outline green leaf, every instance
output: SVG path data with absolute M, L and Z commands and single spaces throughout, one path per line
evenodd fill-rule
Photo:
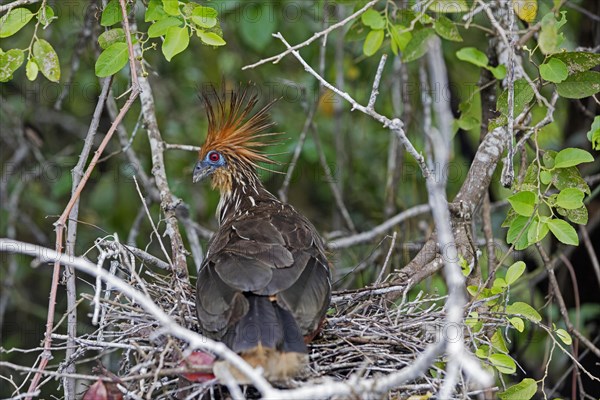
M 534 93 L 532 88 L 524 78 L 514 81 L 514 116 L 519 115 L 531 101 L 534 97 Z M 490 130 L 494 129 L 507 123 L 508 105 L 508 90 L 504 90 L 497 100 L 497 109 L 501 112 L 501 116 L 491 121 L 488 128 Z
M 557 59 L 561 61 L 566 64 L 569 74 L 586 71 L 599 65 L 600 65 L 600 54 L 585 52 L 562 52 L 551 55 L 551 59 Z
M 111 26 L 121 21 L 122 21 L 122 11 L 118 0 L 110 0 L 104 9 L 102 13 L 100 24 L 103 26 Z
M 52 20 L 56 18 L 55 15 L 54 11 L 50 6 L 46 5 L 43 10 L 41 8 L 38 12 L 36 17 L 38 21 L 42 24 L 44 28 L 48 26 L 52 21 Z
M 144 17 L 145 22 L 160 20 L 167 17 L 168 15 L 164 10 L 162 3 L 162 0 L 150 0 L 147 8 L 145 14 L 145 19 Z
M 570 210 L 579 208 L 583 206 L 583 199 L 585 194 L 581 190 L 574 188 L 566 188 L 558 193 L 556 201 L 556 205 L 565 209 Z
M 432 29 L 426 28 L 428 29 L 423 29 L 413 32 L 412 38 L 406 47 L 403 53 L 403 58 L 404 62 L 410 62 L 420 58 L 427 52 L 429 39 L 435 34 Z
M 244 8 L 244 18 L 240 21 L 239 26 L 242 36 L 242 40 L 255 51 L 259 52 L 263 51 L 272 40 L 272 34 L 277 28 L 277 18 L 274 17 L 272 8 L 274 3 L 262 3 L 250 2 Z
M 547 234 L 549 230 L 548 226 L 545 222 L 541 222 L 536 216 L 533 220 L 528 229 L 527 236 L 528 245 L 536 243 L 542 240 Z
M 505 354 L 500 354 L 496 353 L 491 355 L 488 359 L 495 368 L 500 372 L 506 374 L 513 374 L 516 370 L 516 365 L 513 359 L 509 356 Z
M 152 24 L 148 29 L 148 37 L 153 38 L 163 36 L 167 33 L 168 29 L 175 26 L 180 26 L 184 23 L 181 19 L 174 17 L 167 17 Z
M 479 127 L 480 125 L 480 121 L 476 118 L 472 116 L 461 114 L 460 118 L 456 121 L 459 128 L 466 131 L 474 129 Z
M 591 194 L 590 188 L 582 177 L 577 167 L 573 166 L 574 167 L 563 168 L 557 169 L 553 171 L 553 175 L 555 179 L 553 180 L 553 184 L 557 189 L 562 190 L 569 187 L 579 189 L 588 195 L 592 195 Z
M 15 8 L 11 10 L 0 19 L 0 38 L 5 38 L 11 36 L 17 32 L 21 29 L 32 19 L 33 15 L 31 11 L 25 8 Z
M 511 208 L 510 208 L 507 213 L 507 217 L 506 218 L 501 225 L 502 228 L 509 228 L 517 217 L 521 217 Z
M 564 344 L 569 345 L 573 344 L 572 343 L 572 339 L 569 333 L 565 330 L 561 328 L 562 329 L 558 329 L 555 331 L 557 335 L 561 340 Z
M 559 33 L 559 29 L 566 23 L 566 12 L 562 11 L 561 14 L 561 20 L 556 20 L 553 12 L 550 12 L 543 17 L 541 21 L 541 29 L 538 41 L 540 49 L 543 54 L 551 54 L 560 50 L 560 46 L 564 40 L 564 36 L 563 33 Z
M 118 42 L 126 42 L 124 30 L 122 28 L 110 29 L 112 30 L 104 31 L 98 38 L 98 42 L 101 48 L 104 49 L 108 48 L 111 45 Z
M 190 18 L 198 27 L 208 29 L 214 27 L 217 23 L 217 12 L 214 8 L 199 6 L 192 11 Z
M 522 183 L 519 190 L 527 190 L 532 191 L 536 193 L 538 192 L 538 173 L 539 167 L 538 169 L 537 163 L 533 162 L 529 166 L 526 171 L 526 173 Z
M 462 36 L 461 36 L 457 27 L 451 20 L 441 14 L 434 22 L 433 26 L 438 35 L 443 38 L 452 41 L 458 42 L 462 42 L 463 40 Z
M 542 318 L 538 312 L 530 305 L 526 303 L 522 302 L 516 302 L 511 304 L 506 307 L 506 312 L 509 314 L 514 314 L 522 316 L 536 323 L 541 322 Z
M 533 379 L 529 378 L 525 378 L 519 383 L 508 388 L 503 392 L 498 393 L 498 397 L 502 400 L 530 400 L 536 394 L 537 390 L 537 382 Z
M 24 51 L 20 49 L 12 49 L 5 52 L 0 52 L 0 82 L 6 82 L 13 78 L 12 77 L 13 73 L 21 66 L 24 60 Z
M 164 56 L 166 60 L 170 62 L 173 57 L 183 51 L 188 47 L 189 43 L 189 33 L 187 27 L 170 27 L 167 31 L 162 47 L 162 51 Z
M 515 116 L 521 113 L 533 98 L 534 94 L 533 90 L 526 80 L 523 78 L 514 81 L 514 114 Z M 498 99 L 497 104 L 498 110 L 503 114 L 508 114 L 508 92 L 509 91 L 505 90 Z
M 503 65 L 499 65 L 495 67 L 492 67 L 488 66 L 487 68 L 493 75 L 496 79 L 501 80 L 505 78 L 506 76 L 506 67 Z
M 568 76 L 568 70 L 566 64 L 560 60 L 556 58 L 550 58 L 546 63 L 542 64 L 539 68 L 541 77 L 545 80 L 551 82 L 555 83 L 559 83 L 565 80 Z
M 520 215 L 528 217 L 532 215 L 534 210 L 537 199 L 537 196 L 533 192 L 529 191 L 523 191 L 515 194 L 509 197 L 508 200 L 512 206 L 515 211 Z
M 600 151 L 600 129 L 596 129 L 591 136 L 590 140 L 592 145 L 592 148 L 595 150 Z
M 199 4 L 192 2 L 188 3 L 184 3 L 181 5 L 183 5 L 179 13 L 185 17 L 190 17 L 195 9 L 202 6 L 199 5 Z
M 537 0 L 512 0 L 513 8 L 518 17 L 522 20 L 526 22 L 530 23 L 534 21 L 536 17 L 538 8 Z
M 396 46 L 395 54 L 398 54 L 398 49 L 403 52 L 404 52 L 408 44 L 411 40 L 413 35 L 410 31 L 407 31 L 407 28 L 402 25 L 394 25 L 387 30 L 392 40 L 392 50 L 394 50 L 394 46 Z
M 590 153 L 582 149 L 576 148 L 567 148 L 560 151 L 555 158 L 555 163 L 554 168 L 565 168 L 575 166 L 583 163 L 594 162 L 594 157 Z
M 384 30 L 372 30 L 367 36 L 363 45 L 363 52 L 366 56 L 370 56 L 376 53 L 381 46 L 383 42 L 384 36 Z
M 205 44 L 213 46 L 222 46 L 226 44 L 225 40 L 214 32 L 205 32 L 198 30 L 197 33 L 200 38 Z
M 572 222 L 578 224 L 583 225 L 587 224 L 588 220 L 588 212 L 586 206 L 581 207 L 576 209 L 570 210 L 562 209 L 558 209 L 559 213 L 565 216 Z
M 385 26 L 385 19 L 380 13 L 373 9 L 369 9 L 361 15 L 361 20 L 364 25 L 367 26 L 373 30 L 382 30 Z
M 435 0 L 429 5 L 429 10 L 438 13 L 456 13 L 465 12 L 469 10 L 469 6 L 465 0 Z
M 501 293 L 505 291 L 507 285 L 506 281 L 502 278 L 497 277 L 494 281 L 492 287 L 492 293 L 495 294 Z
M 39 70 L 34 58 L 32 58 L 27 62 L 26 67 L 26 75 L 27 77 L 30 81 L 34 81 L 37 77 Z
M 555 158 L 558 153 L 557 152 L 552 150 L 549 150 L 544 153 L 542 158 L 543 158 L 544 165 L 545 167 L 550 169 L 554 168 Z
M 526 269 L 526 264 L 522 261 L 518 261 L 509 267 L 507 271 L 505 276 L 505 280 L 508 285 L 512 285 L 514 283 L 519 279 Z
M 547 171 L 548 170 L 544 170 L 540 172 L 540 181 L 545 185 L 549 184 L 552 180 L 552 176 L 551 172 Z
M 589 131 L 587 132 L 587 136 L 588 140 L 591 142 L 593 150 L 600 150 L 600 116 L 596 116 L 591 126 Z
M 550 230 L 559 241 L 565 244 L 577 246 L 579 242 L 577 234 L 574 228 L 567 222 L 563 220 L 559 219 L 550 219 L 547 223 Z
M 492 347 L 502 352 L 503 353 L 508 353 L 508 349 L 506 345 L 506 343 L 500 330 L 501 329 L 497 329 L 492 336 L 490 340 Z
M 518 317 L 510 317 L 512 318 L 508 318 L 508 319 L 510 323 L 517 331 L 522 332 L 524 331 L 524 323 L 522 319 Z
M 58 56 L 53 47 L 48 42 L 43 39 L 39 39 L 33 43 L 33 55 L 41 73 L 49 80 L 53 82 L 58 82 L 60 79 L 60 65 Z
M 469 314 L 465 319 L 465 324 L 473 330 L 475 331 L 476 329 L 480 327 L 481 323 L 478 319 L 478 312 L 474 311 L 473 311 L 469 313 Z
M 180 15 L 179 6 L 179 1 L 177 0 L 162 0 L 164 12 L 168 14 L 173 16 L 177 16 Z
M 600 92 L 600 72 L 592 71 L 584 71 L 571 75 L 566 79 L 560 83 L 557 84 L 557 91 L 559 95 L 566 98 L 577 99 L 588 97 Z
M 475 65 L 479 67 L 487 67 L 489 60 L 485 54 L 479 50 L 473 47 L 464 47 L 457 51 L 456 55 L 459 60 L 465 61 Z
M 485 359 L 487 359 L 489 356 L 490 349 L 488 345 L 482 345 L 476 350 L 475 354 L 478 358 Z
M 529 245 L 527 236 L 527 232 L 524 230 L 527 225 L 529 218 L 524 216 L 518 215 L 512 222 L 508 230 L 507 235 L 507 243 L 512 244 L 514 243 L 516 250 L 522 250 L 528 247 Z
M 111 45 L 102 52 L 98 58 L 95 65 L 95 74 L 99 77 L 107 77 L 116 73 L 122 69 L 127 64 L 129 56 L 128 55 L 128 48 L 126 43 L 118 42 Z

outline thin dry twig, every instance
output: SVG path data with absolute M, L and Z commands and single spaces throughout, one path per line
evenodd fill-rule
M 8 11 L 16 7 L 18 7 L 26 5 L 38 3 L 41 0 L 17 0 L 5 5 L 0 5 L 0 12 Z
M 102 88 L 86 137 L 83 148 L 80 154 L 78 162 L 72 171 L 72 193 L 74 193 L 78 186 L 94 142 L 94 138 L 97 132 L 102 114 L 104 109 L 112 82 L 112 78 L 107 78 L 102 81 Z M 67 319 L 67 331 L 70 338 L 68 342 L 69 346 L 67 350 L 65 359 L 68 360 L 72 358 L 75 350 L 74 339 L 77 335 L 77 316 L 75 305 L 77 301 L 76 280 L 75 272 L 72 268 L 67 266 L 64 273 L 65 273 L 67 285 L 67 307 L 69 311 Z M 75 246 L 77 234 L 79 209 L 79 199 L 77 199 L 69 215 L 67 232 L 66 247 L 66 254 L 69 256 L 75 256 Z M 72 379 L 65 379 L 64 384 L 66 398 L 75 398 L 75 381 Z M 75 364 L 67 364 L 65 372 L 70 373 L 75 373 Z
M 410 208 L 399 213 L 380 224 L 370 230 L 346 237 L 334 240 L 327 243 L 326 244 L 329 249 L 336 250 L 353 246 L 359 244 L 366 243 L 384 234 L 397 225 L 408 219 L 413 218 L 422 214 L 429 212 L 430 208 L 429 204 L 422 204 Z
M 152 217 L 148 208 L 144 197 L 138 184 L 137 180 L 134 175 L 133 179 L 137 192 L 140 197 L 142 205 L 145 211 L 147 217 L 150 223 L 154 233 L 159 243 L 161 249 L 168 262 L 169 266 L 174 269 L 173 263 L 162 241 Z
M 140 91 L 141 106 L 143 118 L 146 129 L 152 155 L 152 171 L 160 196 L 161 208 L 164 214 L 164 218 L 166 225 L 166 234 L 169 236 L 171 248 L 171 259 L 179 277 L 184 280 L 188 280 L 188 275 L 185 248 L 178 224 L 177 215 L 177 209 L 182 200 L 175 197 L 171 191 L 167 177 L 164 159 L 165 144 L 161 135 L 155 113 L 154 100 L 152 89 L 147 76 L 141 73 L 143 68 L 139 64 L 140 72 L 137 80 Z M 142 57 L 141 44 L 137 42 L 132 47 L 135 57 Z M 133 21 L 131 25 L 134 30 L 138 28 Z
M 443 298 L 421 298 L 395 305 L 386 300 L 385 295 L 402 287 L 382 286 L 334 294 L 333 305 L 335 313 L 329 317 L 321 335 L 310 347 L 310 374 L 286 389 L 276 389 L 268 384 L 257 386 L 264 398 L 307 398 L 356 395 L 360 397 L 387 392 L 419 395 L 439 385 L 439 381 L 428 376 L 425 372 L 429 366 L 442 353 L 443 345 L 435 333 L 444 331 Z M 190 284 L 184 288 L 183 296 L 169 284 L 171 279 L 146 271 L 147 281 L 141 282 L 139 277 L 129 275 L 135 269 L 122 267 L 119 272 L 129 284 L 83 258 L 74 257 L 60 261 L 74 266 L 87 274 L 100 277 L 110 289 L 110 297 L 99 300 L 107 318 L 97 332 L 77 337 L 78 359 L 90 351 L 108 354 L 118 349 L 122 351 L 119 381 L 133 398 L 172 398 L 181 386 L 181 374 L 194 371 L 181 366 L 180 359 L 196 348 L 207 350 L 227 358 L 221 351 L 231 352 L 222 345 L 204 338 L 198 342 L 199 335 L 191 331 L 197 324 L 195 314 L 178 315 L 177 303 L 194 303 L 194 292 Z M 38 246 L 0 238 L 0 251 L 17 252 L 39 257 L 44 261 L 51 261 L 58 255 L 55 251 Z M 119 263 L 125 263 L 129 252 L 120 246 Z M 67 377 L 57 371 L 44 371 L 43 376 Z M 106 251 L 119 250 L 108 241 L 103 241 Z M 373 363 L 366 375 L 363 370 L 365 359 Z M 54 334 L 54 340 L 65 340 L 68 336 Z M 158 387 L 147 380 L 165 377 L 156 381 Z M 459 388 L 461 394 L 469 390 L 464 385 Z M 87 380 L 90 376 L 68 375 Z M 138 385 L 144 379 L 146 384 Z
M 600 349 L 591 341 L 583 335 L 582 335 L 580 331 L 574 327 L 570 320 L 564 299 L 560 290 L 560 286 L 557 280 L 553 268 L 551 268 L 551 262 L 546 252 L 539 242 L 536 246 L 541 256 L 547 271 L 549 280 L 558 303 L 560 313 L 564 320 L 568 331 L 572 334 L 598 357 L 600 358 Z
M 310 38 L 305 41 L 294 46 L 290 46 L 287 50 L 275 56 L 263 59 L 253 64 L 242 67 L 242 70 L 253 68 L 269 62 L 277 63 L 284 57 L 292 52 L 308 45 L 322 37 L 326 36 L 334 30 L 344 26 L 350 21 L 356 18 L 365 12 L 378 2 L 380 0 L 371 0 L 358 10 L 346 18 L 330 26 L 326 29 L 315 34 Z
M 280 39 L 285 46 L 290 50 L 292 55 L 302 64 L 305 70 L 316 78 L 322 85 L 335 93 L 350 103 L 352 106 L 351 110 L 358 110 L 367 115 L 382 123 L 384 127 L 388 128 L 396 133 L 401 143 L 417 162 L 421 168 L 424 178 L 429 180 L 430 173 L 423 156 L 417 151 L 404 132 L 402 121 L 398 118 L 390 119 L 360 104 L 347 93 L 340 90 L 331 84 L 316 72 L 302 57 L 296 49 L 287 42 L 287 40 L 279 32 L 272 35 L 276 38 Z
M 60 267 L 59 259 L 63 249 L 64 231 L 65 225 L 72 210 L 76 204 L 91 174 L 104 150 L 110 141 L 117 127 L 139 94 L 137 78 L 133 67 L 132 72 L 132 89 L 126 102 L 109 129 L 90 162 L 77 187 L 73 192 L 71 197 L 63 212 L 55 224 L 56 230 L 56 239 L 55 248 L 59 255 L 54 264 L 48 309 L 48 316 L 46 326 L 46 331 L 44 341 L 44 351 L 40 360 L 39 370 L 43 371 L 51 357 L 51 334 L 53 327 L 57 291 L 59 279 Z M 122 12 L 124 16 L 123 27 L 125 31 L 128 45 L 131 51 L 131 37 L 127 19 L 127 15 L 124 0 L 120 0 Z M 28 392 L 31 393 L 36 392 L 41 377 L 41 373 L 37 371 L 32 380 Z M 135 66 L 134 54 L 130 51 L 129 56 L 131 66 Z
M 598 286 L 600 289 L 600 264 L 597 257 L 596 252 L 592 244 L 588 233 L 585 227 L 583 225 L 580 229 L 580 234 L 582 239 L 584 243 L 589 256 L 591 262 L 595 272 L 596 277 L 598 281 Z

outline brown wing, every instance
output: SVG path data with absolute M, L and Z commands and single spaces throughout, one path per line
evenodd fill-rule
M 243 292 L 263 296 L 274 296 L 280 306 L 291 312 L 305 336 L 316 330 L 330 302 L 331 290 L 330 275 L 321 239 L 312 224 L 288 205 L 273 204 L 255 208 L 254 213 L 244 214 L 230 220 L 222 225 L 211 241 L 205 261 L 198 275 L 197 288 L 197 310 L 201 327 L 206 335 L 222 340 L 227 330 L 248 313 L 248 302 Z

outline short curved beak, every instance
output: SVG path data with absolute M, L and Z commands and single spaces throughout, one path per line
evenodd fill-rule
M 198 161 L 195 166 L 194 168 L 193 177 L 193 183 L 196 183 L 201 181 L 209 175 L 212 169 L 211 168 L 206 166 L 200 161 Z

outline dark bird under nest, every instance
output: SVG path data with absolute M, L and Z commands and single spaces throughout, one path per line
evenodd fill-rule
M 267 132 L 273 125 L 267 116 L 273 101 L 252 115 L 252 111 L 258 100 L 256 95 L 251 96 L 246 89 L 236 93 L 215 95 L 212 101 L 208 95 L 203 95 L 208 119 L 208 133 L 193 172 L 194 184 L 210 176 L 213 188 L 220 190 L 220 200 L 216 212 L 220 227 L 211 239 L 205 259 L 198 273 L 196 305 L 200 329 L 204 335 L 224 343 L 254 367 L 262 367 L 266 378 L 273 382 L 297 375 L 303 368 L 308 360 L 306 343 L 310 342 L 319 330 L 331 300 L 331 276 L 322 240 L 313 225 L 290 205 L 281 202 L 263 186 L 257 174 L 258 163 L 275 163 L 261 149 L 272 143 L 278 134 Z M 230 371 L 241 383 L 247 380 L 233 367 Z

